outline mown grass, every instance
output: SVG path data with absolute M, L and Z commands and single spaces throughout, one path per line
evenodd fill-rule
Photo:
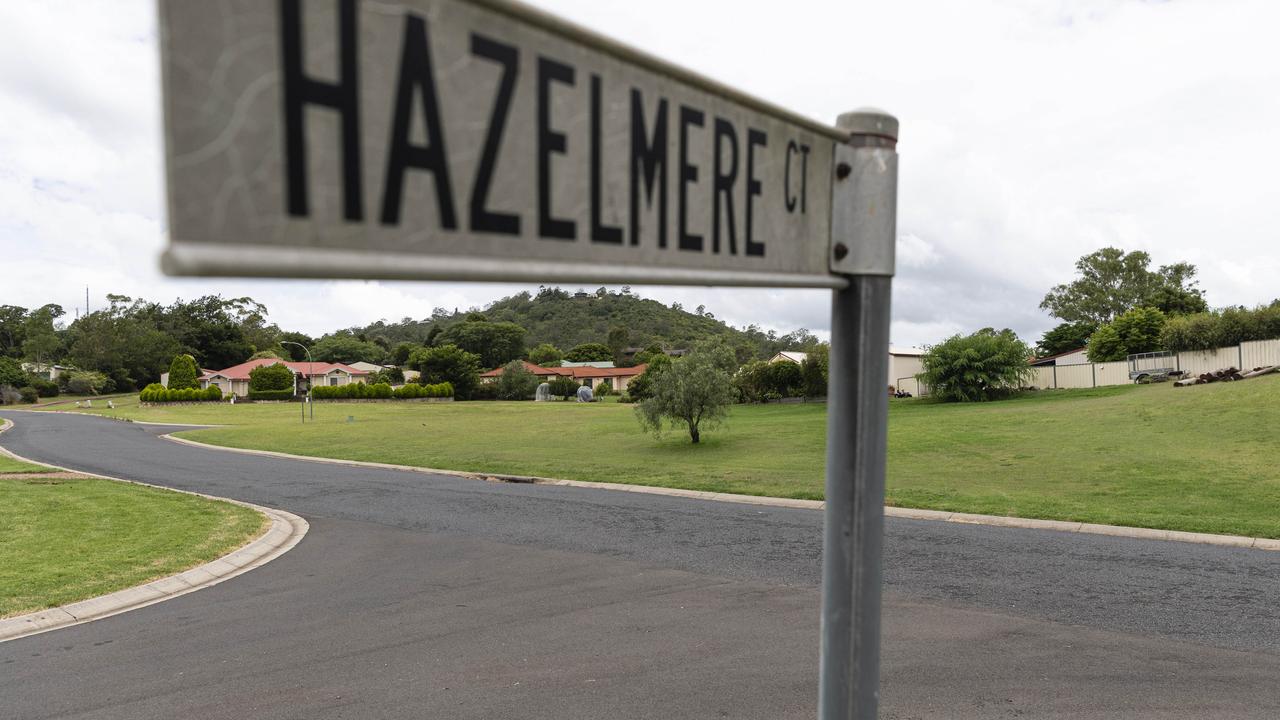
M 1280 376 L 1247 381 L 1176 389 L 1167 384 L 1033 393 L 1007 401 L 979 404 L 943 404 L 917 400 L 890 402 L 887 503 L 901 506 L 1280 538 Z M 707 434 L 696 447 L 677 432 L 658 439 L 642 433 L 629 406 L 614 404 L 455 403 L 317 404 L 315 424 L 300 424 L 297 405 L 138 407 L 136 399 L 121 401 L 113 415 L 160 422 L 217 423 L 227 427 L 183 433 L 204 442 L 301 454 L 483 472 L 520 474 L 800 498 L 823 497 L 825 405 L 735 406 L 725 427 Z
M 186 494 L 101 479 L 7 478 L 0 474 L 0 617 L 17 615 L 98 596 L 186 570 L 216 558 L 247 542 L 265 528 L 265 518 L 249 508 Z
M 14 459 L 0 452 L 0 475 L 16 473 L 26 473 L 46 471 L 50 469 L 43 466 Z

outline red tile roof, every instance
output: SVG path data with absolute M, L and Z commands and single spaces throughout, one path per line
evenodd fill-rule
M 638 375 L 644 372 L 647 366 L 643 364 L 632 367 L 620 368 L 601 368 L 586 366 L 547 368 L 521 360 L 524 368 L 539 377 L 562 376 L 578 379 L 616 377 L 628 377 Z M 503 368 L 499 367 L 481 374 L 482 378 L 500 377 L 503 373 Z
M 356 369 L 340 363 L 314 362 L 301 361 L 301 362 L 284 361 L 271 358 L 259 358 L 218 371 L 206 371 L 200 376 L 199 380 L 207 380 L 216 375 L 231 380 L 249 380 L 251 371 L 259 367 L 278 363 L 284 365 L 297 374 L 307 377 L 324 376 L 335 370 L 340 370 L 354 376 L 367 376 L 368 372 Z

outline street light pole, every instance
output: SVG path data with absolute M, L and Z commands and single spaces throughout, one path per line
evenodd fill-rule
M 310 410 L 311 420 L 314 421 L 314 407 L 311 394 L 314 373 L 313 360 L 309 348 L 299 343 L 291 341 L 280 341 L 282 345 L 294 345 L 304 350 L 308 359 L 307 393 L 304 407 L 302 409 L 302 414 L 303 422 L 305 422 L 308 413 L 307 406 L 310 406 Z

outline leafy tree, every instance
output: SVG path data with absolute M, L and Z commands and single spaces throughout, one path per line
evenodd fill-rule
M 479 319 L 469 316 L 466 321 L 451 325 L 438 335 L 436 342 L 442 345 L 451 344 L 478 356 L 482 367 L 495 368 L 520 357 L 524 354 L 526 329 L 511 322 L 489 322 L 483 315 L 475 314 Z
M 198 368 L 193 357 L 186 354 L 181 354 L 174 357 L 169 367 L 169 389 L 199 388 L 198 377 L 199 373 Z
M 1090 336 L 1097 330 L 1097 325 L 1089 322 L 1078 322 L 1074 323 L 1062 323 L 1045 333 L 1037 345 L 1036 350 L 1038 356 L 1043 357 L 1059 354 L 1083 348 L 1088 343 Z
M 87 370 L 92 369 L 103 373 L 111 379 L 116 389 L 123 390 L 141 386 L 159 379 L 160 374 L 167 370 L 173 356 L 181 351 L 181 345 L 171 334 L 159 328 L 156 321 L 157 306 L 118 295 L 108 295 L 109 307 L 80 317 L 68 329 L 68 357 L 75 366 Z
M 666 356 L 663 347 L 657 343 L 653 343 L 634 355 L 633 361 L 637 365 L 650 363 L 656 356 Z
M 1144 307 L 1131 310 L 1123 314 L 1107 325 L 1102 326 L 1091 338 L 1088 348 L 1088 357 L 1091 362 L 1105 362 L 1125 360 L 1128 354 L 1151 352 L 1160 350 L 1160 337 L 1166 321 L 1164 314 L 1157 309 Z
M 530 350 L 529 355 L 529 361 L 534 364 L 544 367 L 558 367 L 563 359 L 563 352 L 550 343 L 542 343 Z
M 574 347 L 566 353 L 565 360 L 572 362 L 605 362 L 613 360 L 613 350 L 606 345 L 599 343 L 584 343 Z
M 303 361 L 307 360 L 307 355 L 304 348 L 309 348 L 313 346 L 315 342 L 313 338 L 303 333 L 290 331 L 281 333 L 279 337 L 279 343 L 283 351 L 282 359 L 293 361 Z M 294 344 L 287 344 L 284 342 L 301 344 L 304 347 L 300 348 Z
M 606 344 L 612 352 L 612 359 L 616 362 L 620 362 L 622 358 L 622 353 L 629 344 L 629 332 L 625 327 L 619 326 L 614 326 L 609 331 Z
M 770 363 L 764 360 L 751 360 L 741 366 L 735 374 L 733 380 L 740 402 L 762 402 L 769 391 L 769 379 Z
M 800 389 L 805 397 L 823 397 L 827 396 L 828 383 L 829 345 L 821 344 L 810 349 L 806 358 L 801 364 L 801 380 Z
M 274 391 L 293 390 L 295 386 L 295 377 L 293 372 L 286 366 L 281 363 L 272 363 L 274 364 L 260 366 L 250 371 L 250 380 L 249 387 L 251 391 Z
M 95 371 L 76 371 L 68 374 L 68 389 L 71 393 L 79 395 L 96 395 L 108 388 L 111 383 L 109 378 L 105 374 Z
M 390 355 L 389 362 L 398 367 L 407 364 L 409 357 L 413 351 L 420 346 L 413 343 L 405 342 L 401 342 L 395 346 Z
M 1242 342 L 1280 338 L 1280 298 L 1266 306 L 1259 306 L 1251 310 L 1241 307 L 1231 307 L 1212 312 L 1169 318 L 1161 333 L 1161 346 L 1172 352 L 1196 350 L 1205 350 L 1236 345 Z
M 448 382 L 453 385 L 455 398 L 466 400 L 470 399 L 479 383 L 480 357 L 451 344 L 437 347 L 416 349 L 410 356 L 409 365 L 421 373 L 419 382 L 424 385 Z
M 248 358 L 249 360 L 264 359 L 278 359 L 283 360 L 287 358 L 281 356 L 279 352 L 275 350 L 261 350 L 254 353 Z
M 766 379 L 768 391 L 782 397 L 793 397 L 802 391 L 803 375 L 801 365 L 788 361 L 780 361 L 767 364 Z
M 674 362 L 655 378 L 652 396 L 637 405 L 636 412 L 642 427 L 660 435 L 665 425 L 687 428 L 692 443 L 700 443 L 702 428 L 717 426 L 727 414 L 727 408 L 733 402 L 734 391 L 730 372 L 736 365 L 736 359 L 725 343 L 715 341 L 702 344 L 685 357 Z
M 4 386 L 21 387 L 27 383 L 27 374 L 22 370 L 20 362 L 12 358 L 0 356 L 0 386 Z
M 311 348 L 312 356 L 317 361 L 344 363 L 350 363 L 362 361 L 377 364 L 381 364 L 386 360 L 387 351 L 375 343 L 344 333 L 331 335 L 320 340 Z
M 984 401 L 996 399 L 1015 391 L 1035 373 L 1027 361 L 1031 355 L 1030 348 L 1009 329 L 998 332 L 988 327 L 967 336 L 955 335 L 929 349 L 922 358 L 924 371 L 921 375 L 923 382 L 931 388 L 935 396 L 945 401 Z
M 626 389 L 626 394 L 631 400 L 640 401 L 651 397 L 656 378 L 672 365 L 673 359 L 666 355 L 657 355 L 651 359 L 643 373 L 631 380 Z
M 1113 324 L 1108 323 L 1099 327 L 1091 337 L 1087 350 L 1087 357 L 1092 362 L 1107 362 L 1125 360 L 1127 353 L 1123 340 Z
M 17 357 L 22 356 L 22 346 L 25 339 L 27 308 L 14 305 L 0 305 L 0 356 Z
M 54 304 L 48 304 L 29 313 L 24 323 L 25 337 L 22 343 L 22 349 L 26 358 L 38 364 L 51 363 L 57 359 L 62 343 L 54 323 L 55 320 L 65 314 L 61 306 Z
M 504 400 L 529 400 L 533 398 L 539 383 L 538 377 L 524 367 L 523 361 L 514 360 L 503 366 L 503 371 L 498 380 L 498 398 Z
M 217 295 L 210 295 L 188 302 L 179 299 L 170 307 L 149 306 L 145 314 L 150 317 L 157 327 L 179 342 L 185 352 L 194 356 L 202 366 L 221 369 L 243 362 L 257 349 L 247 336 L 240 319 L 252 313 L 259 319 L 265 316 L 266 308 L 249 298 L 225 299 Z M 275 345 L 272 337 L 269 345 Z
M 1056 286 L 1047 293 L 1040 306 L 1053 316 L 1068 322 L 1084 322 L 1099 325 L 1109 322 L 1130 309 L 1146 306 L 1173 312 L 1184 312 L 1193 308 L 1204 309 L 1203 291 L 1195 287 L 1196 268 L 1187 262 L 1159 267 L 1155 272 L 1148 269 L 1152 258 L 1143 251 L 1126 252 L 1117 248 L 1107 247 L 1080 258 L 1076 264 L 1079 277 L 1070 283 Z

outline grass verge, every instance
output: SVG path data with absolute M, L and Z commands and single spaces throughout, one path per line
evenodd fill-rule
M 1013 400 L 976 404 L 940 404 L 917 400 L 890 402 L 887 503 L 907 507 L 1280 538 L 1280 444 L 1275 441 L 1280 415 L 1280 376 L 1177 389 L 1168 384 L 1031 393 Z M 707 434 L 696 447 L 676 432 L 659 439 L 641 433 L 629 405 L 571 403 L 317 404 L 315 423 L 300 424 L 297 405 L 222 405 L 143 408 L 133 399 L 120 401 L 112 415 L 148 421 L 221 424 L 227 427 L 181 433 L 186 437 L 219 445 L 418 466 L 812 499 L 823 497 L 825 405 L 735 406 L 725 428 Z
M 254 510 L 234 504 L 166 490 L 96 478 L 0 477 L 0 619 L 70 603 L 138 585 L 200 565 L 239 547 L 264 530 L 267 519 Z M 26 469 L 8 471 L 28 473 L 49 470 L 26 463 Z M 0 455 L 0 469 L 17 462 Z

